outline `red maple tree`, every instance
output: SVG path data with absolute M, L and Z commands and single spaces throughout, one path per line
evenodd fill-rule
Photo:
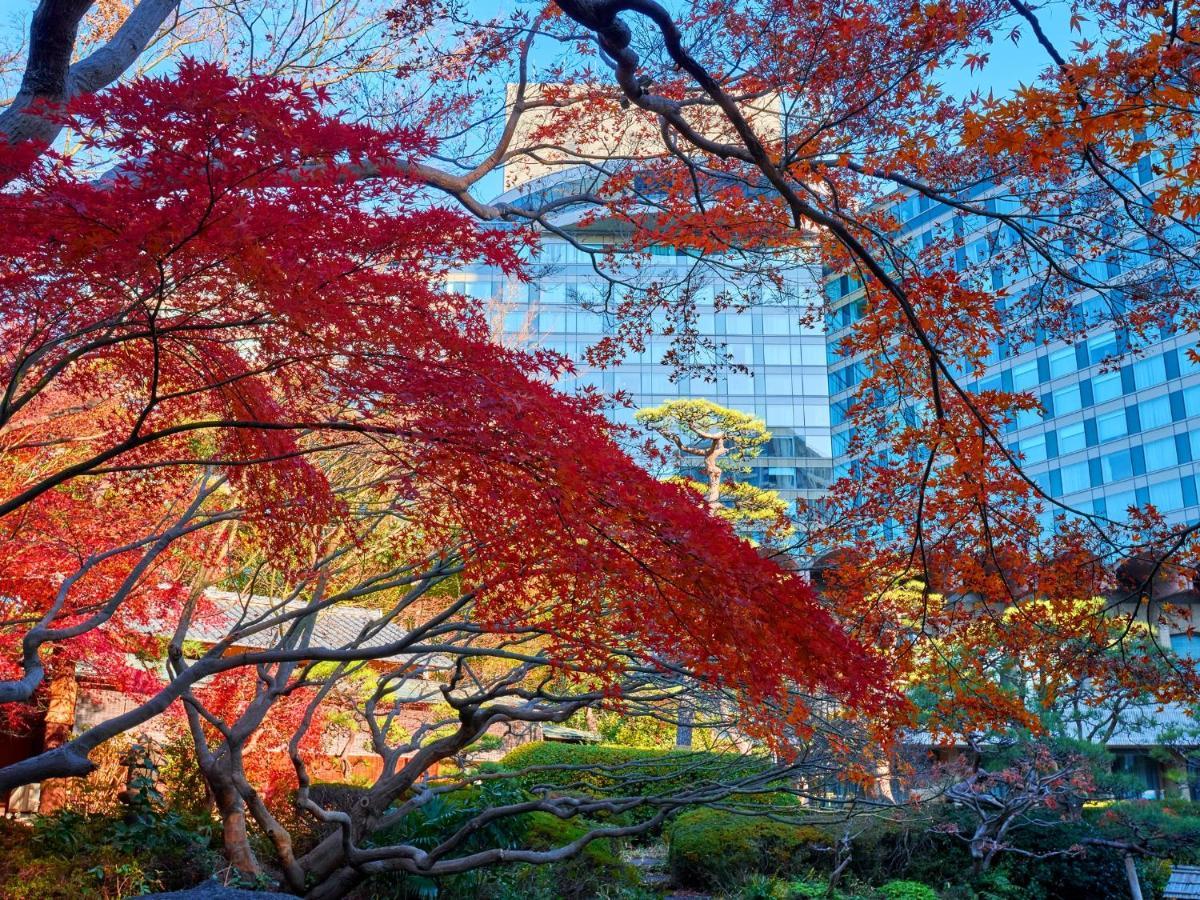
M 455 627 L 493 642 L 536 640 L 535 668 L 586 679 L 590 690 L 560 699 L 554 718 L 628 692 L 634 681 L 673 668 L 740 705 L 739 726 L 786 756 L 811 735 L 808 696 L 834 697 L 849 712 L 882 712 L 892 697 L 884 660 L 854 642 L 801 578 L 759 555 L 680 487 L 655 481 L 618 448 L 593 398 L 567 398 L 549 383 L 571 363 L 550 351 L 513 351 L 494 344 L 477 301 L 444 291 L 439 281 L 449 266 L 480 259 L 518 276 L 520 238 L 478 227 L 466 214 L 418 201 L 411 162 L 435 147 L 420 131 L 351 125 L 323 111 L 321 94 L 276 77 L 235 78 L 214 65 L 184 59 L 170 77 L 145 78 L 71 101 L 59 115 L 102 169 L 20 144 L 5 151 L 14 177 L 0 201 L 13 235 L 2 276 L 6 393 L 1 414 L 7 475 L 0 513 L 7 545 L 4 704 L 27 702 L 43 682 L 48 653 L 66 665 L 83 662 L 146 698 L 137 708 L 0 772 L 2 786 L 88 772 L 88 750 L 181 700 L 211 725 L 225 717 L 239 726 L 220 731 L 226 769 L 204 768 L 224 817 L 233 860 L 247 868 L 243 809 L 272 821 L 241 763 L 242 744 L 285 699 L 345 677 L 343 668 L 318 679 L 316 664 L 363 662 L 386 655 L 362 635 L 346 646 L 315 646 L 287 631 L 264 645 L 243 642 L 267 625 L 237 623 L 192 665 L 181 648 L 204 602 L 194 588 L 249 547 L 296 604 L 281 603 L 266 616 L 282 629 L 329 608 L 407 584 L 441 581 L 452 561 L 458 598 L 432 620 L 470 609 Z M 370 833 L 387 806 L 434 763 L 476 739 L 493 721 L 522 715 L 482 706 L 452 741 L 437 742 L 381 786 L 369 816 L 355 825 L 355 841 Z M 363 512 L 378 504 L 408 524 L 403 538 L 352 577 L 331 564 L 371 537 Z M 169 677 L 155 689 L 132 681 L 123 654 L 145 650 L 150 634 L 173 634 Z M 211 675 L 255 665 L 268 687 L 214 706 L 194 685 Z M 279 840 L 289 884 L 328 877 L 344 864 L 337 837 L 301 864 Z M 522 691 L 531 673 L 519 666 L 495 687 Z M 374 473 L 365 485 L 341 472 L 350 457 Z M 432 626 L 424 622 L 400 643 L 420 642 Z

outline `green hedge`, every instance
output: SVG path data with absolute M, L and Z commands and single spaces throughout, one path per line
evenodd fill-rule
M 551 742 L 533 742 L 516 748 L 501 760 L 500 767 L 510 770 L 539 769 L 514 776 L 523 789 L 532 793 L 573 794 L 595 797 L 612 796 L 667 797 L 702 786 L 707 782 L 725 782 L 750 776 L 770 769 L 773 765 L 768 758 L 730 754 L 637 748 L 614 745 L 579 745 Z M 795 796 L 784 792 L 744 796 L 741 801 L 795 805 Z M 654 815 L 655 809 L 648 806 L 625 816 L 631 821 L 639 821 Z
M 885 884 L 877 891 L 884 900 L 938 900 L 937 892 L 932 888 L 919 882 L 904 880 L 895 880 Z
M 860 884 L 885 885 L 875 890 L 888 898 L 929 898 L 934 889 L 946 900 L 1074 900 L 1084 897 L 1100 900 L 1127 900 L 1128 889 L 1120 853 L 1104 847 L 1079 847 L 1085 837 L 1128 838 L 1131 827 L 1162 836 L 1149 842 L 1155 857 L 1136 860 L 1146 897 L 1160 894 L 1169 862 L 1200 864 L 1200 804 L 1182 802 L 1130 801 L 1086 810 L 1083 820 L 1020 830 L 1010 835 L 1015 847 L 1037 855 L 1072 850 L 1059 856 L 1037 859 L 1016 853 L 1000 854 L 990 871 L 974 879 L 966 843 L 956 835 L 934 830 L 934 826 L 955 823 L 963 834 L 971 823 L 965 811 L 947 804 L 925 807 L 931 818 L 909 823 L 877 822 L 857 827 L 848 877 Z M 670 867 L 681 882 L 700 888 L 727 890 L 754 874 L 787 876 L 829 873 L 834 858 L 829 849 L 837 836 L 822 825 L 780 823 L 764 817 L 736 815 L 716 810 L 696 810 L 682 814 L 667 830 Z
M 589 842 L 575 859 L 547 865 L 505 865 L 435 880 L 392 873 L 371 878 L 366 895 L 383 899 L 427 896 L 435 887 L 440 898 L 531 897 L 553 897 L 568 900 L 595 896 L 607 886 L 631 886 L 637 883 L 637 870 L 621 861 L 617 841 L 603 838 Z M 378 846 L 406 842 L 425 850 L 431 850 L 485 809 L 521 802 L 530 796 L 517 785 L 506 781 L 484 783 L 440 796 L 407 814 L 400 822 L 373 834 L 369 843 Z M 453 854 L 451 858 L 495 847 L 550 850 L 569 844 L 600 825 L 596 822 L 577 818 L 562 819 L 541 811 L 517 814 L 497 820 L 475 831 Z
M 621 861 L 619 843 L 612 839 L 598 839 L 590 842 L 577 859 L 541 868 L 550 870 L 543 876 L 556 885 L 556 895 L 564 898 L 593 897 L 603 888 L 630 887 L 638 883 L 639 877 L 636 868 Z M 524 841 L 530 849 L 548 850 L 563 846 L 581 837 L 595 827 L 595 823 L 571 819 L 564 820 L 544 811 L 528 814 Z
M 741 883 L 754 874 L 777 875 L 797 875 L 814 869 L 828 867 L 834 840 L 830 833 L 819 827 L 784 823 L 762 816 L 739 815 L 713 809 L 698 809 L 680 815 L 667 830 L 669 847 L 668 862 L 677 883 L 702 889 L 725 890 Z

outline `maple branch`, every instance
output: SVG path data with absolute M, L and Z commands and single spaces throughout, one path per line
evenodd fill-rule
M 31 22 L 27 66 L 19 91 L 7 108 L 0 112 L 0 134 L 9 144 L 30 140 L 48 147 L 62 130 L 63 124 L 53 113 L 73 96 L 94 92 L 116 81 L 141 54 L 179 4 L 179 0 L 140 0 L 122 24 L 106 43 L 81 60 L 71 63 L 80 22 L 95 0 L 41 0 Z

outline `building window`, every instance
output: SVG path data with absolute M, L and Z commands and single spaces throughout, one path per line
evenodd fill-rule
M 830 412 L 827 404 L 803 404 L 804 425 L 807 427 L 830 427 Z
M 1110 356 L 1114 356 L 1118 353 L 1116 335 L 1110 332 L 1105 334 L 1095 335 L 1087 340 L 1090 364 L 1096 364 L 1100 363 Z
M 1184 401 L 1185 411 L 1188 416 L 1200 416 L 1200 385 L 1187 388 L 1182 391 Z
M 1059 454 L 1063 455 L 1086 448 L 1086 436 L 1083 421 L 1061 427 L 1057 433 Z
M 1144 445 L 1146 468 L 1147 472 L 1152 472 L 1178 465 L 1178 456 L 1174 436 L 1164 438 L 1149 442 Z
M 1104 483 L 1109 483 L 1131 477 L 1133 473 L 1131 457 L 1128 450 L 1124 450 L 1101 457 L 1101 470 Z
M 1172 650 L 1180 657 L 1193 660 L 1200 660 L 1200 633 L 1186 634 L 1171 634 L 1170 640 Z
M 567 330 L 567 315 L 563 312 L 549 312 L 543 311 L 538 314 L 538 327 L 541 332 L 560 333 Z
M 748 335 L 753 333 L 751 313 L 728 313 L 724 316 L 726 333 L 731 335 L 735 334 Z
M 1013 421 L 1015 429 L 1021 429 L 1042 423 L 1043 418 L 1043 414 L 1040 408 L 1025 410 L 1019 410 L 1015 413 Z
M 776 489 L 794 489 L 796 486 L 796 470 L 793 468 L 775 467 L 767 467 L 767 486 Z
M 764 362 L 768 365 L 791 365 L 791 348 L 785 344 L 766 344 L 764 347 Z
M 1140 425 L 1143 431 L 1171 423 L 1172 419 L 1170 407 L 1169 397 L 1165 395 L 1148 400 L 1143 400 L 1138 404 Z
M 752 395 L 754 392 L 754 383 L 753 378 L 750 374 L 734 373 L 728 374 L 728 393 L 732 395 Z
M 1128 432 L 1125 411 L 1121 409 L 1096 417 L 1098 439 L 1102 442 L 1125 436 Z
M 824 374 L 803 374 L 798 376 L 794 374 L 793 381 L 799 378 L 803 388 L 802 393 L 808 396 L 825 396 L 827 392 L 827 381 Z
M 1056 416 L 1076 411 L 1082 408 L 1081 396 L 1078 384 L 1072 384 L 1054 391 L 1052 395 L 1053 411 Z
M 1145 753 L 1133 751 L 1116 753 L 1114 761 L 1114 773 L 1126 776 L 1124 788 L 1117 788 L 1125 798 L 1136 798 L 1153 799 L 1159 796 L 1161 785 L 1158 763 Z
M 793 362 L 798 362 L 804 365 L 818 365 L 822 366 L 826 365 L 827 360 L 826 347 L 824 343 L 804 343 L 799 345 L 798 349 L 800 354 L 798 359 L 793 356 Z
M 678 393 L 678 385 L 671 380 L 673 370 L 669 369 L 655 369 L 651 376 L 652 389 L 654 393 L 663 393 L 674 394 Z
M 766 421 L 769 427 L 795 427 L 795 416 L 793 407 L 790 405 L 768 405 L 766 411 Z
M 1047 457 L 1045 435 L 1041 434 L 1026 438 L 1018 442 L 1018 451 L 1024 456 L 1026 463 L 1035 463 L 1044 461 Z
M 789 335 L 790 325 L 789 317 L 785 315 L 765 315 L 762 317 L 763 329 L 763 334 L 768 335 Z
M 1036 360 L 1032 360 L 1012 368 L 1013 391 L 1020 391 L 1032 389 L 1039 384 L 1039 379 Z
M 765 376 L 764 380 L 765 384 L 765 390 L 768 395 L 789 397 L 793 394 L 792 383 L 792 379 L 790 373 L 774 373 L 768 372 Z
M 1109 517 L 1116 521 L 1126 521 L 1129 516 L 1129 508 L 1137 506 L 1136 493 L 1131 491 L 1123 491 L 1108 495 L 1106 499 L 1106 506 Z
M 1052 378 L 1076 372 L 1076 355 L 1074 347 L 1068 346 L 1052 352 L 1048 355 L 1049 373 Z
M 1117 398 L 1123 396 L 1123 391 L 1120 372 L 1110 372 L 1094 376 L 1091 380 L 1094 404 Z
M 1152 358 L 1137 361 L 1132 365 L 1135 385 L 1139 390 L 1166 382 L 1167 377 L 1164 357 L 1160 355 Z
M 1186 375 L 1200 371 L 1200 357 L 1194 348 L 1185 348 L 1178 355 L 1180 372 Z
M 1183 508 L 1184 502 L 1182 487 L 1178 479 L 1173 479 L 1148 486 L 1150 501 L 1160 512 L 1170 512 Z
M 1061 472 L 1062 490 L 1065 495 L 1091 488 L 1089 469 L 1087 460 L 1062 467 Z

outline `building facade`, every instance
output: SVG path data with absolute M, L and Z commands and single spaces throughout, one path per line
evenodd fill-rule
M 1127 521 L 1129 507 L 1152 504 L 1173 523 L 1200 521 L 1200 502 L 1196 479 L 1200 450 L 1200 368 L 1186 352 L 1197 345 L 1197 335 L 1164 328 L 1148 347 L 1143 340 L 1138 353 L 1115 366 L 1105 360 L 1128 349 L 1130 336 L 1102 322 L 1073 344 L 1057 341 L 991 347 L 991 364 L 983 377 L 967 384 L 973 390 L 1032 391 L 1040 400 L 1044 411 L 1024 413 L 1008 426 L 1004 437 L 1010 449 L 1024 457 L 1025 469 L 1046 493 L 1082 511 Z M 988 265 L 989 248 L 994 247 L 999 226 L 966 216 L 918 195 L 898 200 L 893 210 L 904 231 L 903 240 L 927 246 L 937 238 L 952 234 L 962 238 L 962 249 L 955 254 L 955 268 L 973 271 L 993 288 L 1020 291 L 1025 283 L 1013 280 L 1010 271 Z M 837 344 L 862 313 L 864 288 L 846 273 L 827 273 L 824 288 L 833 308 L 828 323 L 831 417 L 836 476 L 851 473 L 853 461 L 845 454 L 851 427 L 845 415 L 864 372 L 864 360 L 838 357 Z M 1118 262 L 1099 260 L 1088 264 L 1090 277 L 1118 284 L 1123 273 Z M 1075 302 L 1082 315 L 1099 312 L 1100 298 L 1082 291 Z M 1031 272 L 1026 283 L 1036 282 L 1039 273 Z M 1151 180 L 1149 166 L 1143 179 Z
M 675 289 L 695 291 L 698 333 L 725 347 L 737 370 L 718 372 L 712 381 L 700 376 L 675 377 L 675 368 L 663 362 L 670 345 L 664 320 L 647 340 L 644 351 L 603 370 L 586 364 L 585 351 L 616 328 L 611 280 L 598 273 L 590 253 L 575 246 L 572 241 L 597 249 L 623 236 L 601 223 L 578 229 L 560 220 L 554 224 L 564 229 L 571 239 L 546 232 L 530 268 L 535 278 L 523 284 L 488 266 L 466 267 L 449 275 L 449 288 L 483 300 L 501 340 L 559 351 L 579 363 L 577 376 L 558 385 L 569 392 L 591 385 L 607 394 L 624 392 L 633 406 L 612 409 L 613 419 L 630 424 L 636 410 L 678 398 L 701 398 L 763 418 L 773 438 L 743 478 L 757 486 L 779 491 L 785 500 L 819 497 L 831 480 L 831 443 L 825 341 L 822 324 L 801 324 L 818 296 L 817 278 L 800 267 L 787 271 L 787 289 L 778 296 L 766 297 L 742 312 L 716 310 L 719 295 L 740 290 L 738 284 L 697 275 L 696 257 L 668 246 L 653 247 L 648 265 L 643 258 L 635 273 L 608 272 Z M 497 202 L 518 203 L 542 200 L 572 180 L 568 171 L 533 179 L 498 198 Z
M 1101 297 L 1083 289 L 1071 301 L 1082 318 L 1096 323 L 1072 343 L 1060 340 L 993 345 L 985 373 L 965 383 L 968 389 L 1034 393 L 1043 409 L 1021 413 L 1007 427 L 1002 439 L 1045 493 L 1078 510 L 1122 522 L 1129 520 L 1129 508 L 1151 504 L 1173 524 L 1200 522 L 1197 476 L 1200 463 L 1200 366 L 1190 358 L 1200 336 L 1165 326 L 1133 347 L 1133 337 L 1104 319 Z M 1118 771 L 1130 776 L 1137 797 L 1200 796 L 1200 753 L 1195 722 L 1176 704 L 1134 715 L 1104 741 Z M 1039 281 L 1038 271 L 1014 275 L 1010 267 L 992 265 L 991 254 L 1006 241 L 1001 224 L 957 211 L 916 194 L 897 198 L 890 210 L 901 228 L 900 240 L 917 248 L 929 247 L 947 237 L 957 238 L 953 266 L 976 283 L 1015 295 Z M 825 272 L 834 478 L 853 477 L 857 461 L 848 453 L 853 426 L 846 415 L 870 361 L 862 356 L 844 357 L 839 346 L 866 310 L 865 287 L 848 272 Z M 1141 602 L 1158 642 L 1186 658 L 1200 659 L 1200 639 L 1191 627 L 1200 611 L 1200 592 L 1167 566 L 1154 580 L 1150 598 L 1130 604 L 1119 590 L 1110 599 L 1116 614 L 1137 615 Z M 1121 289 L 1131 254 L 1125 260 L 1099 259 L 1086 264 L 1091 279 Z M 971 199 L 993 205 L 1011 202 L 1003 185 L 982 186 Z M 1192 611 L 1191 619 L 1159 614 L 1163 604 Z M 1146 187 L 1154 180 L 1148 164 L 1134 175 Z M 1125 580 L 1140 594 L 1145 572 Z M 1119 582 L 1128 566 L 1146 564 L 1135 558 L 1121 567 Z M 1042 527 L 1053 527 L 1053 512 L 1046 512 Z

